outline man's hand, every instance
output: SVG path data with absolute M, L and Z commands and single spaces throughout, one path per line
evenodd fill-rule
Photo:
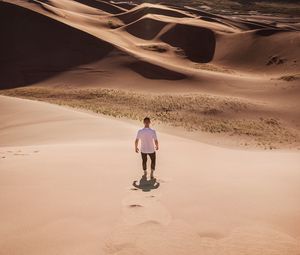
M 155 147 L 155 150 L 159 150 L 159 146 L 157 144 Z
M 135 142 L 135 152 L 138 153 L 139 152 L 138 145 L 139 139 L 136 139 Z

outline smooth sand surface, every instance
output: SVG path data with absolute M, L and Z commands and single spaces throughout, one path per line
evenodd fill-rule
M 0 190 L 0 255 L 35 254 L 132 254 L 217 254 L 256 255 L 279 254 L 296 255 L 300 253 L 300 206 L 299 202 L 300 164 L 299 153 L 284 151 L 246 151 L 221 148 L 163 133 L 157 130 L 161 146 L 158 152 L 157 179 L 160 186 L 147 192 L 153 185 L 143 186 L 144 191 L 135 188 L 132 184 L 136 179 L 138 185 L 142 175 L 140 156 L 133 151 L 133 143 L 138 126 L 129 123 L 81 112 L 45 103 L 0 96 L 0 103 Z

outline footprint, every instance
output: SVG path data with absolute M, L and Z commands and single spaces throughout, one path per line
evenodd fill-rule
M 156 221 L 163 225 L 167 225 L 171 220 L 171 216 L 169 212 L 165 206 L 161 202 L 159 198 L 159 194 L 152 195 L 142 192 L 129 192 L 128 190 L 128 195 L 122 201 L 123 206 L 122 211 L 122 222 L 127 225 L 134 225 L 149 221 Z
M 129 207 L 133 208 L 144 207 L 142 205 L 136 204 L 132 204 L 130 205 L 129 206 Z

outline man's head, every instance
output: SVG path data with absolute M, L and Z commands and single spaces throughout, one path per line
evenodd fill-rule
M 143 121 L 143 122 L 145 126 L 145 127 L 149 127 L 151 122 L 149 117 L 145 117 Z

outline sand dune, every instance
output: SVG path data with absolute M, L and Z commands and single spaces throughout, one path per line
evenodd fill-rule
M 5 3 L 1 3 L 1 14 L 0 21 L 2 26 L 1 31 L 2 36 L 10 39 L 1 41 L 1 75 L 0 82 L 3 88 L 8 88 L 21 86 L 24 84 L 33 84 L 43 80 L 77 66 L 96 61 L 104 57 L 111 52 L 115 47 L 91 35 L 79 30 L 75 29 L 53 19 L 50 19 L 40 14 L 21 7 Z M 14 32 L 19 29 L 19 33 Z
M 121 20 L 125 23 L 127 24 L 135 21 L 139 19 L 148 14 L 154 14 L 167 16 L 172 17 L 181 18 L 188 17 L 192 17 L 192 16 L 180 11 L 175 10 L 161 6 L 155 6 L 147 4 L 143 4 L 125 13 L 118 15 L 114 16 Z
M 93 0 L 74 0 L 77 2 L 81 3 L 85 5 L 92 6 L 90 7 L 96 8 L 111 14 L 116 14 L 121 13 L 125 11 L 125 9 L 116 5 L 109 3 L 105 1 Z
M 39 100 L 82 109 L 81 111 L 48 103 L 4 96 L 0 97 L 0 255 L 41 254 L 46 255 L 63 254 L 168 255 L 214 254 L 223 255 L 300 255 L 299 181 L 300 107 L 299 71 L 300 55 L 299 18 L 261 15 L 221 15 L 198 9 L 159 4 L 136 4 L 128 2 L 91 0 L 6 0 L 0 2 L 0 94 Z M 137 121 L 147 115 L 151 116 L 159 137 L 157 180 L 142 178 L 140 156 L 134 153 L 133 142 L 139 125 Z M 100 113 L 122 119 L 105 116 Z
M 1 121 L 0 136 L 1 169 L 0 173 L 1 205 L 0 254 L 72 254 L 198 254 L 279 254 L 295 255 L 299 253 L 299 181 L 299 153 L 273 152 L 251 152 L 214 147 L 190 140 L 158 132 L 162 149 L 158 152 L 159 166 L 157 173 L 160 186 L 156 188 L 150 184 L 141 183 L 143 189 L 152 189 L 151 193 L 136 189 L 131 183 L 135 180 L 139 188 L 141 174 L 139 156 L 133 152 L 132 143 L 138 126 L 120 121 L 75 111 L 45 103 L 9 98 L 0 96 Z
M 130 91 L 134 90 L 143 93 L 166 93 L 170 95 L 180 93 L 199 93 L 204 96 L 211 95 L 221 98 L 225 97 L 258 106 L 253 110 L 230 112 L 225 112 L 223 118 L 216 121 L 261 122 L 262 118 L 270 119 L 275 118 L 295 139 L 295 149 L 298 145 L 299 110 L 299 81 L 300 43 L 296 17 L 273 17 L 261 15 L 216 15 L 203 10 L 198 10 L 191 8 L 144 3 L 126 8 L 119 6 L 116 2 L 100 1 L 74 1 L 70 0 L 32 1 L 10 1 L 1 2 L 1 52 L 0 85 L 2 89 L 26 86 L 65 88 L 97 89 L 110 88 Z M 207 110 L 220 112 L 220 108 Z M 157 118 L 164 113 L 156 112 Z M 165 116 L 169 120 L 175 117 Z M 196 116 L 195 123 L 200 122 Z M 175 123 L 181 122 L 176 118 Z
M 195 63 L 208 63 L 233 71 L 223 74 L 222 78 L 236 84 L 241 76 L 248 79 L 250 87 L 255 85 L 259 79 L 262 83 L 273 83 L 265 77 L 257 78 L 263 73 L 270 76 L 295 75 L 299 67 L 299 51 L 292 49 L 299 48 L 299 39 L 297 26 L 293 27 L 286 19 L 278 20 L 275 16 L 273 22 L 269 16 L 265 19 L 258 17 L 256 21 L 254 16 L 250 18 L 223 16 L 189 8 L 177 8 L 160 5 L 143 4 L 127 10 L 114 4 L 103 1 L 73 1 L 69 0 L 59 1 L 53 0 L 51 1 L 36 1 L 32 2 L 12 1 L 1 2 L 3 13 L 1 20 L 3 24 L 10 24 L 10 16 L 16 16 L 15 12 L 19 11 L 37 21 L 44 19 L 44 23 L 40 25 L 40 29 L 49 30 L 53 33 L 52 37 L 59 37 L 63 48 L 63 43 L 70 36 L 62 36 L 57 29 L 49 29 L 46 20 L 59 26 L 56 20 L 67 25 L 63 30 L 79 30 L 77 34 L 85 32 L 100 39 L 100 43 L 106 42 L 126 54 L 161 67 L 183 73 L 189 72 L 191 76 L 196 77 L 201 84 L 216 83 L 216 73 L 212 71 L 207 76 L 207 70 L 198 69 L 194 67 Z M 23 38 L 28 41 L 32 41 L 32 47 L 39 48 L 45 44 L 39 42 L 42 36 L 33 35 L 25 29 L 19 40 Z M 14 52 L 9 34 L 3 29 L 4 46 L 5 52 Z M 150 46 L 159 42 L 166 51 L 147 50 L 147 47 L 139 47 L 142 43 Z M 10 25 L 10 31 L 15 31 L 19 29 L 18 25 L 22 20 L 21 16 Z M 16 82 L 15 86 L 32 84 L 38 81 Z M 69 43 L 75 47 L 79 39 L 73 38 Z M 15 57 L 7 54 L 4 58 L 7 62 Z M 65 59 L 65 66 L 69 67 L 70 60 L 68 55 Z M 23 70 L 18 70 L 15 76 L 20 76 Z M 82 64 L 72 60 L 75 66 Z M 31 10 L 47 17 L 29 12 Z M 82 44 L 82 49 L 90 47 Z M 63 73 L 69 68 L 61 68 Z M 39 73 L 38 69 L 30 72 Z M 30 53 L 27 58 L 30 62 Z M 284 24 L 289 24 L 285 29 Z M 96 58 L 89 61 L 95 62 Z M 108 71 L 113 72 L 113 67 Z M 0 83 L 5 84 L 6 80 Z M 13 47 L 22 47 L 17 45 Z M 48 76 L 43 79 L 47 80 Z

